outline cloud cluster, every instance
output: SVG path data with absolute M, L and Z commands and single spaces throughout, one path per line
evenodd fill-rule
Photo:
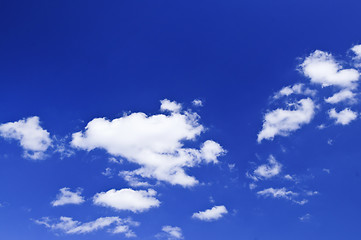
M 198 123 L 199 115 L 188 111 L 180 112 L 180 104 L 166 100 L 162 100 L 161 110 L 170 111 L 169 115 L 160 114 L 149 116 L 143 113 L 133 113 L 110 121 L 104 118 L 98 118 L 94 119 L 87 124 L 85 131 L 74 133 L 71 144 L 76 148 L 90 151 L 97 148 L 105 149 L 110 154 L 116 157 L 121 157 L 139 165 L 141 167 L 131 172 L 133 176 L 138 175 L 144 178 L 153 178 L 159 181 L 164 181 L 174 185 L 177 184 L 184 186 L 192 186 L 198 183 L 198 179 L 185 173 L 185 168 L 193 167 L 202 163 L 217 163 L 217 158 L 225 152 L 219 144 L 211 140 L 205 141 L 200 149 L 184 147 L 184 141 L 190 140 L 194 140 L 204 131 L 204 127 Z
M 14 122 L 10 122 L 6 123 L 0 125 L 0 136 L 6 139 L 11 139 L 18 140 L 21 146 L 24 150 L 24 157 L 36 160 L 44 159 L 46 150 L 51 146 L 52 141 L 50 135 L 48 131 L 43 129 L 40 125 L 39 117 L 35 116 Z
M 101 217 L 93 221 L 89 222 L 83 223 L 76 221 L 69 217 L 62 216 L 57 220 L 53 220 L 47 217 L 42 218 L 38 220 L 35 220 L 35 223 L 43 225 L 52 230 L 57 230 L 62 232 L 66 234 L 84 234 L 92 232 L 103 229 L 108 227 L 113 226 L 113 229 L 109 231 L 115 234 L 118 233 L 123 233 L 127 237 L 136 237 L 135 233 L 129 227 L 135 226 L 139 226 L 139 222 L 135 222 L 130 219 L 122 219 L 118 217 Z
M 204 211 L 200 211 L 192 215 L 192 218 L 198 219 L 204 221 L 213 221 L 223 217 L 224 215 L 228 213 L 228 211 L 224 205 L 220 205 L 222 206 L 215 206 L 210 209 L 208 209 Z

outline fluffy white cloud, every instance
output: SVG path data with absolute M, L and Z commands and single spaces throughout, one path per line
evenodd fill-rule
M 305 87 L 304 84 L 299 84 L 301 83 L 291 86 L 287 86 L 283 88 L 278 92 L 275 94 L 273 98 L 276 99 L 277 99 L 284 96 L 289 96 L 293 94 L 301 94 L 310 96 L 314 96 L 315 95 L 317 91 Z
M 355 112 L 347 108 L 339 112 L 336 112 L 336 110 L 334 108 L 329 111 L 329 117 L 336 120 L 336 124 L 346 125 L 357 118 L 357 112 Z
M 139 226 L 139 222 L 135 222 L 130 219 L 122 219 L 118 217 L 101 217 L 93 221 L 89 222 L 83 223 L 76 221 L 69 217 L 62 217 L 58 221 L 49 219 L 50 218 L 45 217 L 41 219 L 35 221 L 35 223 L 45 226 L 53 230 L 59 230 L 67 234 L 84 234 L 103 229 L 112 225 L 116 228 L 110 231 L 113 233 L 124 233 L 126 237 L 133 237 L 135 236 L 134 232 L 130 228 L 130 226 Z
M 45 158 L 45 151 L 50 147 L 52 142 L 49 132 L 43 129 L 40 125 L 39 117 L 36 116 L 14 122 L 5 123 L 0 125 L 0 136 L 6 139 L 14 139 L 19 141 L 21 146 L 24 150 L 24 156 L 33 159 L 39 160 Z
M 218 219 L 222 217 L 226 214 L 228 213 L 228 212 L 225 206 L 221 205 L 222 206 L 214 206 L 213 208 L 205 210 L 206 211 L 200 211 L 192 215 L 192 218 L 194 218 L 205 221 L 213 221 Z
M 259 144 L 263 139 L 273 139 L 277 135 L 285 136 L 289 135 L 289 133 L 298 129 L 304 124 L 309 123 L 312 119 L 314 115 L 315 111 L 315 106 L 313 102 L 310 98 L 302 99 L 294 104 L 294 110 L 287 110 L 279 108 L 270 112 L 266 114 L 264 118 L 263 127 L 261 131 L 258 135 L 258 140 Z
M 325 102 L 332 104 L 333 104 L 348 100 L 350 103 L 354 103 L 356 100 L 355 98 L 356 94 L 347 89 L 344 89 L 337 93 L 336 93 L 332 96 L 326 99 L 325 98 Z
M 164 234 L 158 234 L 155 236 L 159 238 L 163 238 L 163 237 L 169 240 L 179 239 L 183 239 L 183 236 L 181 228 L 177 227 L 169 226 L 164 226 L 163 225 L 162 230 Z
M 264 164 L 257 167 L 254 171 L 254 175 L 258 178 L 263 178 L 267 179 L 273 177 L 277 175 L 281 172 L 282 168 L 282 164 L 281 164 L 278 162 L 276 160 L 271 154 L 270 157 L 268 159 L 268 164 Z
M 70 189 L 65 187 L 59 190 L 60 192 L 57 196 L 56 200 L 55 200 L 51 202 L 52 206 L 60 206 L 68 204 L 80 204 L 84 202 L 84 198 L 81 195 L 82 190 L 80 189 L 79 189 L 75 192 L 71 192 Z
M 162 111 L 178 112 L 182 109 L 182 105 L 178 103 L 175 101 L 171 101 L 167 99 L 163 99 L 165 100 L 161 100 L 161 107 L 160 107 Z
M 328 86 L 332 85 L 341 87 L 345 88 L 350 88 L 354 87 L 359 78 L 359 74 L 357 70 L 353 69 L 344 69 L 333 57 L 330 53 L 325 52 L 317 50 L 307 57 L 301 65 L 301 69 L 305 75 L 310 78 L 311 82 L 319 84 L 323 86 Z
M 299 194 L 291 191 L 287 191 L 286 188 L 275 189 L 273 188 L 269 188 L 261 191 L 258 191 L 257 194 L 261 196 L 267 197 L 278 198 L 284 198 L 289 200 L 298 195 Z
M 106 207 L 110 207 L 119 210 L 129 210 L 133 212 L 142 212 L 149 209 L 153 207 L 157 207 L 160 205 L 160 201 L 157 199 L 155 197 L 157 193 L 154 189 L 148 189 L 147 191 L 143 190 L 135 190 L 127 188 L 128 189 L 124 189 L 118 190 L 112 189 L 106 192 L 102 192 L 95 195 L 93 199 L 94 204 Z
M 204 131 L 204 127 L 198 123 L 199 115 L 189 112 L 177 112 L 172 107 L 172 112 L 168 115 L 161 114 L 149 116 L 143 113 L 135 113 L 115 119 L 111 121 L 104 118 L 98 118 L 94 119 L 87 124 L 84 132 L 78 132 L 73 134 L 73 139 L 71 143 L 74 147 L 90 151 L 96 148 L 100 148 L 105 149 L 110 155 L 121 157 L 131 162 L 139 164 L 141 168 L 132 171 L 132 175 L 138 175 L 145 178 L 154 178 L 160 181 L 165 181 L 174 185 L 179 184 L 183 186 L 193 186 L 199 182 L 194 177 L 186 174 L 185 168 L 193 167 L 202 163 L 217 162 L 217 157 L 225 152 L 219 144 L 213 141 L 209 140 L 204 143 L 201 149 L 189 148 L 184 147 L 184 141 L 189 140 L 194 140 Z M 170 110 L 170 107 L 163 106 L 166 102 L 162 102 L 163 109 Z

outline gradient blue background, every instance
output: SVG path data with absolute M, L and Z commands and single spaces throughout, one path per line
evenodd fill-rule
M 142 224 L 134 230 L 140 239 L 153 239 L 163 225 L 181 226 L 185 239 L 303 240 L 338 239 L 357 240 L 361 238 L 360 121 L 345 127 L 335 127 L 322 131 L 315 130 L 318 120 L 298 131 L 289 138 L 278 138 L 274 141 L 257 144 L 256 137 L 262 123 L 262 117 L 268 106 L 269 97 L 283 86 L 305 79 L 296 69 L 299 57 L 303 57 L 316 49 L 333 52 L 336 56 L 342 55 L 353 45 L 361 42 L 360 1 L 276 1 L 74 1 L 1 1 L 0 6 L 0 122 L 4 123 L 35 115 L 40 117 L 43 127 L 55 135 L 64 136 L 84 128 L 85 123 L 96 117 L 120 117 L 124 111 L 158 113 L 160 99 L 166 98 L 180 102 L 189 107 L 195 97 L 204 101 L 204 107 L 198 109 L 202 123 L 210 129 L 199 140 L 212 138 L 229 151 L 221 160 L 223 164 L 220 168 L 209 166 L 189 170 L 201 181 L 213 181 L 212 186 L 201 186 L 190 189 L 165 184 L 159 187 L 161 207 L 139 214 L 120 212 L 94 206 L 88 201 L 80 206 L 51 207 L 50 203 L 61 187 L 84 188 L 84 195 L 89 197 L 100 191 L 128 186 L 120 177 L 108 179 L 100 174 L 109 164 L 103 151 L 79 152 L 69 158 L 61 159 L 57 155 L 39 163 L 23 159 L 21 150 L 16 144 L 0 139 L 0 201 L 5 204 L 0 209 L 0 238 L 6 240 L 95 239 L 122 239 L 122 235 L 113 235 L 100 231 L 85 235 L 57 235 L 42 226 L 37 225 L 31 220 L 46 216 L 54 217 L 69 216 L 77 220 L 90 221 L 101 216 L 131 216 Z M 249 188 L 245 173 L 252 161 L 258 162 L 256 153 L 264 160 L 271 153 L 284 164 L 287 171 L 305 176 L 304 187 L 319 191 L 320 195 L 313 197 L 307 205 L 301 206 L 282 200 L 258 198 Z M 224 204 L 231 211 L 225 218 L 211 223 L 195 221 L 189 218 L 194 211 L 209 208 L 209 196 L 213 196 L 217 204 Z M 301 222 L 297 218 L 309 212 L 313 216 L 309 222 Z M 226 168 L 227 163 L 236 163 L 236 170 L 230 173 Z M 328 138 L 334 139 L 334 146 L 327 145 Z M 329 175 L 322 171 L 323 167 L 332 170 Z M 288 150 L 283 154 L 280 145 Z

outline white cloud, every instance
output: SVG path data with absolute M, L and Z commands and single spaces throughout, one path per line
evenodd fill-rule
M 303 216 L 299 217 L 299 220 L 303 222 L 308 221 L 310 220 L 311 216 L 308 212 L 307 214 L 306 214 Z
M 119 210 L 129 210 L 133 212 L 142 212 L 151 208 L 160 206 L 160 201 L 157 199 L 155 197 L 157 193 L 154 189 L 148 189 L 147 191 L 143 190 L 134 190 L 129 188 L 118 190 L 112 189 L 106 192 L 97 193 L 93 199 L 94 204 L 106 207 L 110 207 Z
M 217 157 L 226 152 L 219 144 L 211 140 L 205 141 L 200 150 L 193 148 L 185 148 L 183 142 L 187 140 L 194 140 L 204 131 L 204 127 L 198 123 L 199 116 L 195 113 L 186 112 L 173 112 L 169 115 L 160 114 L 149 116 L 143 113 L 135 113 L 115 119 L 111 121 L 104 118 L 98 118 L 94 119 L 87 124 L 84 132 L 78 132 L 73 134 L 73 139 L 71 143 L 74 147 L 90 151 L 97 148 L 105 149 L 111 155 L 124 158 L 129 161 L 142 166 L 131 173 L 146 178 L 154 178 L 160 181 L 165 181 L 174 185 L 177 184 L 184 186 L 193 186 L 199 182 L 194 177 L 186 174 L 185 169 L 196 166 L 202 163 L 217 163 Z
M 123 177 L 124 180 L 128 182 L 128 184 L 132 187 L 148 187 L 151 185 L 148 182 L 142 181 L 136 176 L 134 172 L 130 171 L 121 171 L 120 173 L 119 171 L 119 176 Z
M 139 226 L 139 222 L 135 222 L 130 219 L 122 219 L 118 217 L 101 217 L 93 221 L 89 222 L 83 223 L 76 221 L 69 217 L 65 217 L 61 216 L 59 221 L 49 219 L 49 218 L 45 217 L 39 220 L 35 220 L 35 223 L 46 226 L 52 230 L 59 230 L 67 234 L 83 234 L 92 232 L 103 229 L 112 225 L 116 227 L 110 232 L 115 233 L 124 233 L 126 237 L 135 237 L 134 231 L 130 230 L 130 226 Z
M 325 102 L 332 104 L 335 104 L 343 101 L 347 101 L 347 100 L 351 103 L 357 102 L 355 98 L 356 94 L 347 89 L 344 89 L 337 93 L 336 93 L 332 96 L 326 99 L 325 98 Z
M 267 179 L 277 175 L 281 172 L 282 168 L 282 164 L 281 164 L 278 162 L 276 160 L 271 154 L 268 159 L 268 164 L 265 164 L 261 165 L 254 170 L 254 175 L 258 178 L 256 179 L 263 178 Z
M 293 94 L 301 94 L 310 96 L 314 96 L 315 95 L 317 91 L 316 90 L 312 90 L 308 88 L 305 88 L 304 84 L 301 84 L 299 83 L 292 86 L 287 86 L 283 88 L 278 92 L 275 94 L 273 98 L 276 99 L 277 99 L 284 96 L 289 96 Z
M 107 167 L 101 174 L 107 177 L 112 178 L 113 174 L 113 173 L 111 168 Z
M 352 121 L 356 119 L 358 114 L 355 112 L 347 108 L 339 112 L 335 112 L 337 111 L 333 108 L 327 113 L 329 113 L 329 117 L 336 120 L 336 124 L 346 125 L 350 123 Z
M 361 59 L 361 43 L 360 45 L 356 45 L 351 48 L 351 49 L 355 54 L 356 55 L 355 58 L 356 59 L 358 60 Z
M 161 111 L 163 111 L 178 112 L 182 109 L 182 105 L 178 103 L 175 101 L 171 101 L 167 99 L 165 99 L 160 101 L 161 103 L 161 108 L 160 106 Z
M 110 163 L 122 164 L 124 162 L 120 159 L 116 159 L 115 157 L 109 157 L 108 160 Z
M 205 210 L 206 211 L 200 211 L 192 215 L 192 218 L 195 218 L 204 221 L 213 221 L 218 219 L 222 217 L 226 214 L 228 213 L 228 212 L 225 206 L 221 205 L 222 206 L 214 206 L 213 208 Z
M 193 105 L 195 106 L 199 106 L 199 107 L 203 106 L 203 102 L 199 99 L 194 99 L 192 102 Z
M 294 179 L 291 175 L 287 174 L 283 177 L 288 180 L 293 181 Z
M 341 87 L 346 88 L 351 88 L 355 87 L 355 83 L 359 78 L 359 74 L 357 70 L 353 69 L 344 69 L 333 57 L 330 53 L 325 52 L 317 50 L 307 57 L 301 65 L 301 68 L 305 76 L 309 77 L 312 83 L 320 84 L 323 86 L 328 86 L 332 85 Z
M 181 228 L 180 227 L 176 227 L 170 226 L 166 225 L 168 226 L 163 226 L 162 229 L 163 233 L 161 234 L 157 234 L 156 237 L 159 238 L 165 238 L 169 240 L 182 239 L 184 238 L 182 232 Z
M 69 188 L 64 187 L 59 190 L 60 192 L 57 196 L 56 200 L 55 200 L 51 202 L 52 206 L 60 206 L 68 204 L 76 204 L 76 205 L 80 204 L 84 202 L 84 198 L 81 195 L 82 190 L 80 189 L 79 189 L 75 192 L 71 192 Z
M 256 193 L 261 196 L 267 197 L 278 198 L 284 198 L 290 200 L 294 197 L 298 195 L 297 193 L 291 191 L 287 191 L 286 188 L 275 189 L 273 188 L 270 188 L 259 191 Z
M 315 106 L 313 102 L 310 98 L 302 99 L 295 104 L 295 110 L 276 109 L 266 114 L 264 118 L 263 127 L 261 131 L 258 135 L 258 140 L 259 144 L 263 139 L 268 139 L 272 140 L 276 135 L 286 136 L 290 134 L 289 133 L 298 129 L 304 124 L 309 123 L 312 119 L 314 115 L 315 111 L 314 112 Z
M 224 151 L 220 144 L 211 140 L 208 140 L 203 143 L 203 144 L 200 151 L 201 155 L 201 156 L 205 161 L 207 163 L 212 163 L 210 162 L 217 163 L 219 163 L 218 162 L 217 158 L 221 155 L 225 153 L 225 149 Z
M 37 160 L 45 158 L 45 151 L 50 147 L 52 142 L 49 132 L 43 129 L 40 125 L 39 117 L 36 116 L 14 122 L 5 123 L 0 125 L 0 136 L 6 139 L 14 139 L 19 141 L 21 146 L 24 150 L 24 156 L 33 159 Z

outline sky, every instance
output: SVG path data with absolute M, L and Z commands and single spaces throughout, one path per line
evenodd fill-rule
M 361 35 L 359 20 L 360 1 L 283 1 L 0 1 L 0 3 L 0 231 L 1 240 L 50 240 L 137 239 L 174 240 L 178 239 L 241 240 L 318 240 L 361 239 L 361 199 L 361 133 L 360 81 L 361 65 Z

